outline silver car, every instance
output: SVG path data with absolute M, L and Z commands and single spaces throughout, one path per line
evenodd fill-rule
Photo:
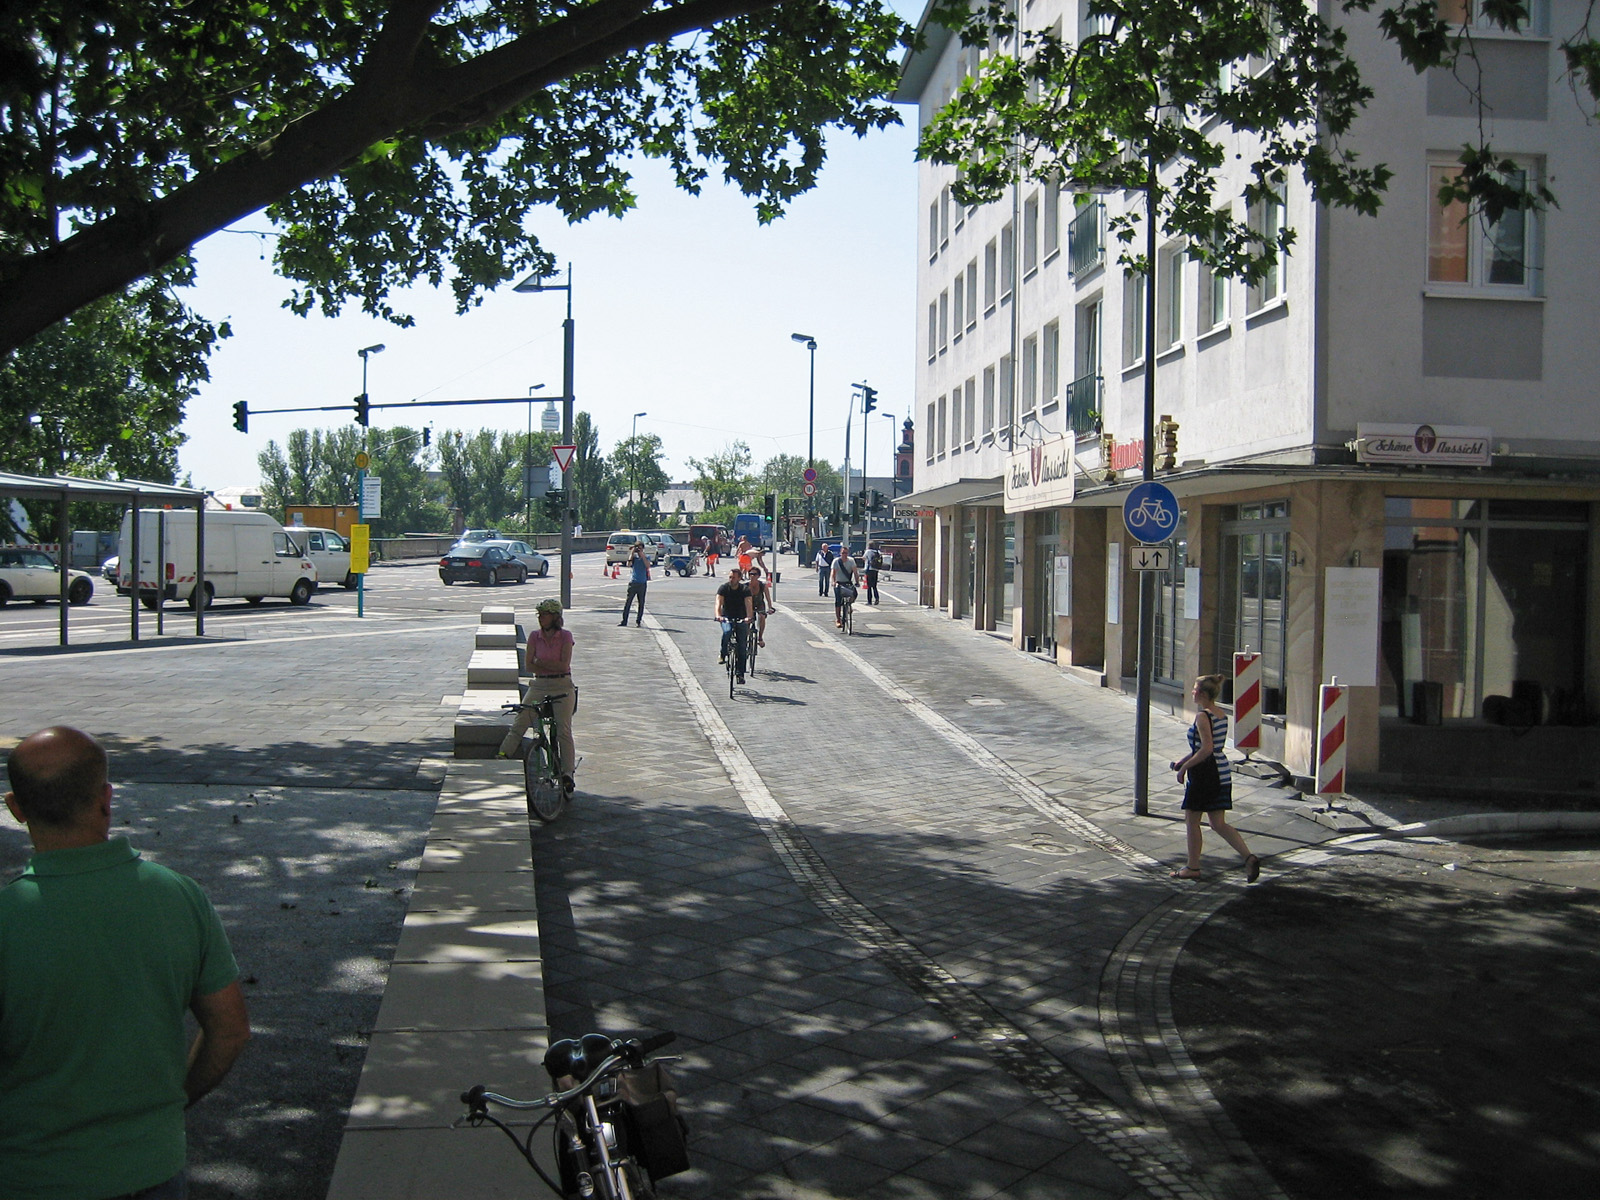
M 523 564 L 529 574 L 542 577 L 549 573 L 549 560 L 541 553 L 525 542 L 508 539 L 495 539 L 483 543 L 506 551 L 514 560 Z

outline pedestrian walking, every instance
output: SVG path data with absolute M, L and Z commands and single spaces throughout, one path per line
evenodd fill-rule
M 1171 872 L 1172 878 L 1201 879 L 1200 864 L 1203 840 L 1202 818 L 1208 818 L 1213 829 L 1243 858 L 1248 882 L 1254 882 L 1260 874 L 1260 859 L 1251 853 L 1240 833 L 1228 823 L 1225 814 L 1232 806 L 1231 769 L 1224 751 L 1228 718 L 1215 707 L 1223 683 L 1222 675 L 1209 675 L 1196 678 L 1191 695 L 1198 710 L 1186 734 L 1191 754 L 1169 764 L 1186 789 L 1182 807 L 1185 813 L 1187 861 L 1183 868 Z
M 706 554 L 707 576 L 715 576 L 721 552 L 720 538 L 716 534 L 708 535 Z
M 833 558 L 829 547 L 825 544 L 820 546 L 814 558 L 814 563 L 818 572 L 818 578 L 819 596 L 827 596 L 830 591 Z
M 577 690 L 571 675 L 571 663 L 575 642 L 574 634 L 564 628 L 563 607 L 558 599 L 551 597 L 539 602 L 536 609 L 538 626 L 527 638 L 523 674 L 530 677 L 522 689 L 523 704 L 536 704 L 548 696 L 552 699 L 562 786 L 569 795 L 576 789 L 574 776 L 577 760 L 573 730 Z M 498 752 L 499 758 L 509 758 L 514 754 L 535 718 L 533 709 L 518 709 Z
M 866 592 L 865 604 L 877 607 L 880 601 L 878 588 L 879 572 L 882 562 L 882 555 L 875 543 L 869 543 L 865 550 L 862 562 Z
M 619 626 L 625 627 L 628 622 L 628 617 L 636 597 L 639 604 L 635 624 L 642 625 L 647 584 L 651 577 L 649 563 L 645 556 L 643 544 L 636 542 L 632 548 L 630 559 L 630 576 L 624 610 Z
M 223 1081 L 251 1034 L 236 963 L 223 926 L 204 892 L 191 878 L 143 860 L 125 836 L 110 837 L 113 793 L 105 751 L 92 737 L 67 726 L 54 726 L 25 737 L 9 755 L 7 808 L 26 827 L 35 850 L 24 873 L 0 892 L 0 1194 L 11 1200 L 51 1197 L 146 1197 L 177 1200 L 187 1194 L 185 1110 Z M 200 1032 L 191 1042 L 184 1021 L 192 1012 Z

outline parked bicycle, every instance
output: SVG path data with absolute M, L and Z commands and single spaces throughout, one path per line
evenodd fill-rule
M 689 1169 L 685 1126 L 678 1112 L 677 1093 L 663 1064 L 676 1058 L 646 1058 L 675 1039 L 675 1033 L 665 1032 L 646 1038 L 620 1040 L 596 1033 L 552 1043 L 544 1057 L 544 1066 L 557 1091 L 540 1099 L 520 1100 L 494 1093 L 479 1084 L 460 1096 L 468 1111 L 455 1125 L 490 1123 L 507 1135 L 542 1181 L 563 1200 L 652 1200 L 658 1180 Z M 547 1109 L 522 1138 L 489 1112 L 490 1104 L 514 1110 Z M 559 1179 L 552 1179 L 536 1160 L 531 1146 L 539 1129 L 553 1119 L 552 1136 Z
M 533 720 L 522 741 L 526 800 L 530 815 L 542 823 L 553 821 L 565 811 L 569 794 L 563 783 L 558 750 L 554 696 L 546 696 L 536 702 L 507 703 L 503 707 L 506 711 L 532 712 Z

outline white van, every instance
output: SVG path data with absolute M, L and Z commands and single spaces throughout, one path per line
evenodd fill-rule
M 208 510 L 205 515 L 205 592 L 197 597 L 196 514 L 192 509 L 156 510 L 140 510 L 138 581 L 140 601 L 148 608 L 156 608 L 158 597 L 208 605 L 215 599 L 242 597 L 254 605 L 267 596 L 287 597 L 294 605 L 308 604 L 319 580 L 316 567 L 278 522 L 263 512 Z M 123 517 L 118 545 L 122 568 L 118 584 L 118 594 L 128 595 L 133 576 L 132 513 Z M 158 529 L 164 515 L 165 547 L 160 544 Z
M 348 590 L 356 588 L 357 578 L 351 571 L 351 552 L 348 540 L 332 529 L 295 525 L 284 527 L 299 546 L 302 552 L 316 567 L 319 581 L 329 586 L 337 584 Z

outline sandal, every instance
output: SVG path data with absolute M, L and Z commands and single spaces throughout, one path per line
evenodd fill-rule
M 1245 861 L 1246 871 L 1246 879 L 1247 883 L 1253 883 L 1259 878 L 1261 866 L 1261 861 L 1259 857 L 1252 854 L 1247 857 Z
M 1193 869 L 1185 867 L 1170 872 L 1170 878 L 1179 879 L 1197 880 L 1203 877 L 1202 872 L 1197 869 Z

